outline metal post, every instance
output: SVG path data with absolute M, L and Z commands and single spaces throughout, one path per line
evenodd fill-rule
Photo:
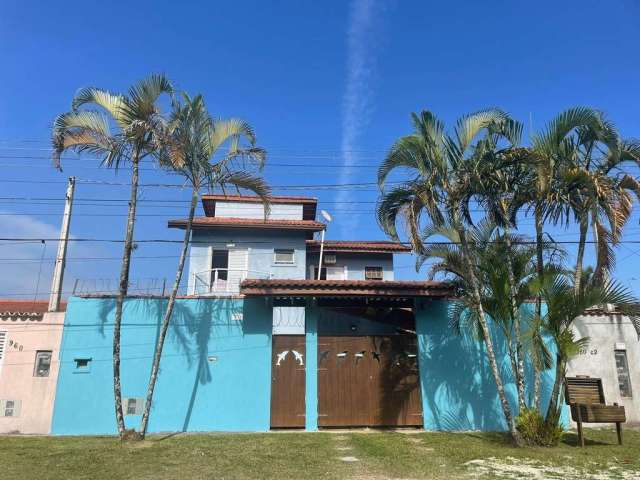
M 62 288 L 67 249 L 72 208 L 75 185 L 75 177 L 69 177 L 65 201 L 65 205 L 56 260 L 48 309 L 49 312 L 55 312 L 59 310 L 62 292 Z
M 325 230 L 323 229 L 321 233 L 321 241 L 319 259 L 319 264 L 318 269 L 317 280 L 321 280 L 321 274 L 323 255 L 323 248 L 324 244 Z

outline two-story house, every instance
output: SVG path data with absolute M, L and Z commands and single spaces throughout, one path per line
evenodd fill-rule
M 204 195 L 202 201 L 205 215 L 194 219 L 187 276 L 188 294 L 177 300 L 163 354 L 150 417 L 149 431 L 265 431 L 270 429 L 369 426 L 419 427 L 440 430 L 498 430 L 506 428 L 481 342 L 451 333 L 448 316 L 450 289 L 446 283 L 396 280 L 393 267 L 394 254 L 409 254 L 409 248 L 396 242 L 355 240 L 335 241 L 321 235 L 327 226 L 317 220 L 317 199 L 306 197 L 272 197 L 268 213 L 258 197 L 232 195 Z M 54 434 L 98 434 L 115 432 L 111 346 L 115 301 L 112 295 L 97 294 L 72 297 L 68 304 L 61 349 L 57 392 L 51 429 Z M 166 306 L 166 296 L 128 296 L 125 302 L 121 334 L 122 389 L 127 427 L 136 428 L 140 421 L 158 329 Z M 513 379 L 505 379 L 508 395 L 516 403 Z M 170 220 L 169 228 L 185 228 L 186 220 Z M 500 349 L 500 362 L 510 362 L 505 349 Z

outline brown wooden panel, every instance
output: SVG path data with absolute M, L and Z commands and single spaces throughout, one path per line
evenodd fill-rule
M 271 398 L 271 428 L 292 428 L 305 426 L 305 366 L 306 358 L 305 335 L 274 335 L 272 349 L 272 375 Z
M 318 390 L 319 426 L 419 426 L 423 423 L 417 359 L 417 349 L 415 337 L 400 335 L 394 336 L 318 337 Z

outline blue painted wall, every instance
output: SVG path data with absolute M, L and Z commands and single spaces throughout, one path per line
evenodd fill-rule
M 460 336 L 450 330 L 447 309 L 450 303 L 443 301 L 419 301 L 422 305 L 416 316 L 416 327 L 418 336 L 420 371 L 425 430 L 471 430 L 494 431 L 507 430 L 498 396 L 493 375 L 488 362 L 484 345 L 467 333 Z M 517 413 L 517 391 L 510 364 L 504 337 L 496 328 L 492 328 L 493 341 L 506 392 L 513 411 Z M 542 374 L 542 405 L 547 407 L 554 379 L 553 368 Z M 533 386 L 533 371 L 528 365 L 525 372 L 528 386 Z M 567 424 L 566 408 L 562 419 Z M 525 392 L 530 399 L 531 392 Z
M 269 430 L 271 361 L 271 311 L 263 300 L 189 299 L 178 300 L 175 315 L 165 345 L 149 428 L 150 432 L 175 431 L 264 431 Z M 115 300 L 72 298 L 68 305 L 61 349 L 60 368 L 51 432 L 57 434 L 108 434 L 117 432 L 113 404 L 112 360 L 111 348 Z M 125 303 L 122 333 L 122 392 L 124 397 L 145 397 L 154 346 L 166 299 L 127 299 Z M 88 371 L 80 373 L 76 367 L 75 358 L 91 358 Z M 140 415 L 126 416 L 127 427 L 139 427 Z

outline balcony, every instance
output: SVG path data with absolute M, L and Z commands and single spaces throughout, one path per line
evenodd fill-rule
M 203 271 L 193 274 L 193 288 L 192 295 L 213 296 L 239 295 L 241 282 L 247 278 L 256 279 L 268 279 L 272 278 L 272 274 L 268 272 L 240 269 L 217 268 Z

